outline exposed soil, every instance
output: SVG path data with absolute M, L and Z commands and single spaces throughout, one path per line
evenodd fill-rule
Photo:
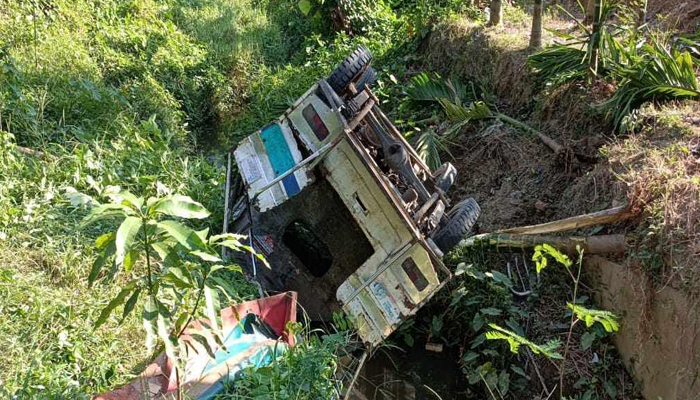
M 598 84 L 590 91 L 573 84 L 560 87 L 539 100 L 535 97 L 541 89 L 533 79 L 524 61 L 529 53 L 521 26 L 483 29 L 462 20 L 438 26 L 425 45 L 428 50 L 424 67 L 447 76 L 477 80 L 491 86 L 502 112 L 527 123 L 573 151 L 582 162 L 576 164 L 555 153 L 535 136 L 506 125 L 479 126 L 461 135 L 445 158 L 454 163 L 459 172 L 456 188 L 450 194 L 453 200 L 468 197 L 475 197 L 483 209 L 480 221 L 481 231 L 489 231 L 527 224 L 533 224 L 605 209 L 626 199 L 623 184 L 612 180 L 605 160 L 599 156 L 599 149 L 609 141 L 613 128 L 590 107 L 610 89 L 604 84 Z
M 675 29 L 681 32 L 696 33 L 700 28 L 700 3 L 696 0 L 650 0 L 648 4 L 648 17 L 652 20 L 657 21 L 668 29 Z

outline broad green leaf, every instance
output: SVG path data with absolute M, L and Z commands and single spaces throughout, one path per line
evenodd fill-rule
M 115 233 L 112 232 L 101 235 L 95 241 L 95 245 L 96 249 L 101 249 L 111 242 L 115 241 Z
M 128 315 L 132 312 L 138 300 L 142 287 L 138 287 L 129 298 L 125 303 L 120 324 L 125 320 Z
M 484 324 L 483 318 L 482 318 L 480 313 L 476 313 L 472 321 L 472 329 L 475 333 L 476 332 L 480 331 Z
M 225 234 L 220 234 L 211 236 L 209 240 L 212 244 L 216 243 L 223 240 L 242 241 L 248 237 L 246 235 L 229 233 L 223 233 Z
M 127 254 L 133 247 L 135 238 L 142 226 L 142 220 L 137 217 L 127 217 L 118 228 L 115 241 L 116 246 L 115 261 L 115 266 L 120 266 L 122 265 Z
M 237 252 L 240 251 L 244 250 L 244 245 L 240 241 L 227 239 L 228 240 L 223 240 L 217 243 L 216 244 L 222 247 L 225 247 Z
M 180 270 L 176 268 L 169 269 L 167 274 L 163 275 L 162 279 L 167 282 L 171 283 L 177 287 L 183 289 L 190 289 L 194 286 L 192 284 L 188 283 Z
M 120 192 L 106 195 L 115 203 L 128 207 L 132 210 L 136 212 L 140 212 L 142 205 L 143 207 L 144 199 L 134 195 L 128 191 L 120 191 Z
M 93 263 L 91 270 L 88 277 L 88 287 L 91 287 L 94 282 L 98 277 L 100 273 L 104 267 L 107 260 L 115 253 L 116 249 L 115 243 L 112 239 L 107 245 L 98 255 Z
M 176 364 L 179 359 L 179 350 L 177 338 L 172 332 L 171 325 L 169 319 L 162 313 L 158 311 L 157 320 L 157 330 L 158 336 L 163 342 L 165 346 L 166 355 Z
M 146 345 L 148 353 L 152 353 L 156 347 L 157 341 L 157 333 L 156 322 L 158 314 L 157 306 L 152 296 L 148 296 L 144 304 L 142 315 L 142 319 L 143 327 L 146 333 Z
M 202 249 L 206 246 L 204 244 L 194 230 L 191 229 L 176 221 L 170 220 L 166 221 L 157 222 L 157 226 L 163 229 L 170 236 L 178 242 L 188 250 Z
M 504 284 L 505 286 L 509 288 L 513 286 L 512 281 L 504 274 L 498 271 L 494 270 L 490 272 L 491 276 L 491 277 L 495 282 Z
M 312 6 L 310 0 L 300 0 L 298 4 L 299 8 L 305 16 L 308 16 L 312 8 Z
M 150 243 L 151 247 L 158 255 L 163 262 L 166 258 L 170 254 L 173 249 L 173 246 L 178 242 L 170 240 L 157 241 L 159 242 Z
M 133 266 L 138 258 L 138 253 L 135 249 L 131 248 L 133 249 L 128 252 L 127 252 L 124 258 L 123 263 L 124 270 L 127 274 L 131 272 Z
M 461 359 L 462 362 L 467 363 L 474 360 L 478 358 L 478 353 L 469 351 L 471 352 L 467 352 Z
M 585 332 L 581 337 L 581 347 L 584 351 L 590 348 L 594 342 L 596 338 L 596 334 L 593 332 Z
M 189 253 L 195 256 L 196 256 L 205 261 L 212 262 L 222 262 L 221 258 L 217 255 L 214 253 L 207 251 L 194 250 Z
M 189 333 L 192 338 L 193 339 L 203 347 L 209 356 L 210 358 L 214 359 L 215 355 L 206 337 L 200 334 L 196 333 Z
M 511 370 L 515 373 L 529 380 L 530 378 L 530 376 L 526 374 L 524 370 L 520 367 L 519 366 L 511 365 Z
M 217 291 L 211 287 L 205 284 L 204 289 L 205 302 L 206 306 L 206 314 L 213 331 L 216 336 L 220 335 L 218 324 L 220 301 Z
M 90 212 L 81 222 L 80 226 L 78 227 L 82 229 L 92 224 L 101 220 L 116 217 L 122 217 L 128 215 L 125 209 L 122 205 L 114 204 L 103 204 L 92 208 Z
M 484 308 L 480 310 L 481 313 L 485 315 L 493 316 L 497 316 L 501 315 L 502 311 L 499 309 L 491 307 L 487 307 L 489 308 Z
M 126 298 L 134 289 L 134 285 L 128 285 L 124 288 L 123 288 L 115 298 L 111 300 L 109 304 L 103 309 L 94 326 L 95 329 L 99 328 L 103 324 L 104 324 L 115 308 L 123 304 Z
M 498 377 L 498 388 L 500 393 L 508 393 L 510 384 L 510 374 L 507 373 L 506 370 L 502 370 Z
M 164 198 L 153 205 L 151 211 L 155 213 L 159 213 L 181 218 L 190 219 L 200 219 L 207 218 L 210 214 L 204 206 L 187 196 L 177 195 L 172 195 Z

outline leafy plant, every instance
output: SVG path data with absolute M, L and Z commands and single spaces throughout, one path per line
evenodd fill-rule
M 406 92 L 411 99 L 418 102 L 424 101 L 429 102 L 434 102 L 440 99 L 448 99 L 456 104 L 460 104 L 471 101 L 476 99 L 475 89 L 472 87 L 470 92 L 466 86 L 459 81 L 451 78 L 445 79 L 438 74 L 432 75 L 424 71 L 412 78 L 410 84 L 406 90 Z
M 596 322 L 601 324 L 607 333 L 617 332 L 619 329 L 617 318 L 613 313 L 606 311 L 588 309 L 580 305 L 576 305 L 571 303 L 567 303 L 567 307 L 575 314 L 577 319 L 585 322 L 587 328 L 591 328 Z
M 562 355 L 555 351 L 561 346 L 561 342 L 557 340 L 553 340 L 543 345 L 538 345 L 515 333 L 501 327 L 495 324 L 488 324 L 493 330 L 486 333 L 486 338 L 489 340 L 504 340 L 508 342 L 511 352 L 517 354 L 521 345 L 527 346 L 534 354 L 541 354 L 550 359 L 563 359 Z
M 613 76 L 619 80 L 619 85 L 612 98 L 599 106 L 612 114 L 615 125 L 620 126 L 624 124 L 624 119 L 644 103 L 651 101 L 656 102 L 685 99 L 700 99 L 700 92 L 695 74 L 696 68 L 693 59 L 688 51 L 681 52 L 673 48 L 669 49 L 658 39 L 652 39 L 651 44 L 644 44 L 638 56 L 633 56 L 627 65 L 619 65 L 613 71 Z
M 552 257 L 556 261 L 567 268 L 571 267 L 573 263 L 568 256 L 558 251 L 557 249 L 550 245 L 545 243 L 546 244 L 537 245 L 534 249 L 532 259 L 536 264 L 536 270 L 538 274 L 544 269 L 546 268 L 548 262 L 547 256 Z
M 555 86 L 569 81 L 583 79 L 590 73 L 596 76 L 609 69 L 611 63 L 619 61 L 622 47 L 617 37 L 625 30 L 616 27 L 611 23 L 620 6 L 620 2 L 616 0 L 601 0 L 596 24 L 592 28 L 585 25 L 559 4 L 558 8 L 575 22 L 578 29 L 578 36 L 561 32 L 552 32 L 557 36 L 565 41 L 545 48 L 531 55 L 527 62 L 535 75 L 548 84 Z M 584 6 L 578 1 L 582 14 L 586 14 Z
M 181 350 L 185 344 L 178 340 L 190 321 L 197 317 L 206 317 L 205 330 L 191 336 L 204 346 L 212 356 L 211 347 L 215 344 L 222 345 L 219 323 L 220 293 L 226 293 L 226 282 L 216 277 L 214 272 L 226 269 L 240 272 L 239 266 L 224 266 L 216 248 L 226 247 L 234 251 L 253 250 L 239 242 L 243 236 L 231 234 L 209 236 L 208 229 L 196 232 L 175 219 L 203 219 L 210 215 L 204 207 L 187 196 L 173 195 L 160 198 L 152 197 L 146 199 L 134 195 L 127 191 L 107 193 L 112 202 L 94 206 L 82 223 L 82 227 L 108 219 L 118 218 L 121 222 L 115 231 L 106 233 L 97 238 L 95 245 L 99 252 L 88 277 L 90 285 L 101 276 L 106 276 L 108 281 L 113 281 L 116 275 L 122 273 L 126 282 L 120 285 L 121 290 L 102 311 L 95 323 L 96 329 L 106 322 L 115 309 L 123 306 L 120 322 L 125 320 L 137 307 L 141 298 L 143 325 L 147 335 L 146 345 L 150 353 L 161 340 L 168 356 L 179 366 Z
M 700 60 L 700 33 L 691 34 L 678 35 L 673 42 L 673 48 L 677 50 L 681 53 L 687 51 L 696 61 Z
M 445 146 L 438 134 L 433 130 L 428 130 L 419 137 L 416 142 L 416 150 L 421 158 L 432 171 L 436 171 L 442 164 L 440 156 L 440 151 L 447 151 L 447 146 Z

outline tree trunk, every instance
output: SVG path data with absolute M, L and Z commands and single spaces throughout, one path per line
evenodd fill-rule
M 600 15 L 602 3 L 602 0 L 594 0 L 595 4 L 593 18 L 593 30 L 592 28 L 593 37 L 591 45 L 591 57 L 589 61 L 589 72 L 591 78 L 597 76 L 599 56 L 600 38 L 599 32 L 601 27 Z
M 532 248 L 545 243 L 551 245 L 560 251 L 571 254 L 576 254 L 578 246 L 587 254 L 595 254 L 614 253 L 621 254 L 627 252 L 627 243 L 625 235 L 609 235 L 582 237 L 571 237 L 528 235 L 502 234 L 492 233 L 494 234 L 482 234 L 470 237 L 461 242 L 459 246 L 461 248 L 483 245 L 492 246 L 499 248 L 510 248 L 515 249 Z
M 621 206 L 592 213 L 580 215 L 537 225 L 524 226 L 496 231 L 497 234 L 506 233 L 510 234 L 531 235 L 555 233 L 572 230 L 576 230 L 591 226 L 605 224 L 609 224 L 624 220 L 629 219 L 635 216 L 627 206 Z
M 589 25 L 587 24 L 592 24 L 594 21 L 595 8 L 596 6 L 597 0 L 588 0 L 587 2 L 586 9 L 586 13 L 584 21 L 584 24 Z
M 502 13 L 501 0 L 491 0 L 490 7 L 490 17 L 488 25 L 491 26 L 495 26 L 499 25 L 501 21 Z
M 542 4 L 543 0 L 535 0 L 534 3 L 533 18 L 531 34 L 530 43 L 530 49 L 540 49 L 542 46 L 542 20 L 543 6 Z

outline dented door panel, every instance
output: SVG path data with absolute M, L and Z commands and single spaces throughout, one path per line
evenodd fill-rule
M 366 342 L 375 345 L 392 333 L 401 322 L 416 312 L 420 304 L 433 295 L 441 285 L 427 251 L 418 243 L 414 243 L 407 250 L 397 257 L 382 271 L 383 265 L 366 263 L 341 285 L 337 292 L 337 297 L 344 309 L 353 319 L 360 335 Z M 414 268 L 405 268 L 404 263 L 408 260 L 414 260 Z

